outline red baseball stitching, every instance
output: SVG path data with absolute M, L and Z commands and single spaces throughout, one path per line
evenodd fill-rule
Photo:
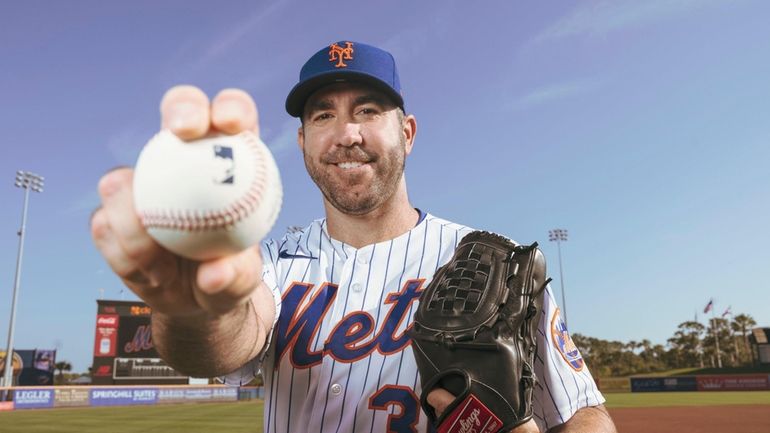
M 139 216 L 145 228 L 159 228 L 190 232 L 196 232 L 223 229 L 228 230 L 252 213 L 262 202 L 262 196 L 267 180 L 267 159 L 270 155 L 264 155 L 267 151 L 263 145 L 259 145 L 251 135 L 243 133 L 247 143 L 254 151 L 254 156 L 256 175 L 249 188 L 244 195 L 224 209 L 213 211 L 163 209 L 143 211 Z

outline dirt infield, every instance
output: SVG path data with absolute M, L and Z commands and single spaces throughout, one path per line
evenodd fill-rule
M 770 433 L 770 405 L 726 405 L 725 406 L 677 407 L 613 408 L 608 409 L 620 433 L 718 433 Z

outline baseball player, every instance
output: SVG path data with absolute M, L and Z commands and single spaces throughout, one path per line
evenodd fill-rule
M 406 114 L 395 62 L 389 52 L 361 43 L 342 41 L 325 46 L 307 61 L 286 101 L 286 111 L 301 121 L 297 138 L 309 174 L 321 191 L 326 215 L 301 229 L 229 257 L 198 263 L 175 256 L 155 243 L 141 226 L 133 209 L 130 168 L 117 169 L 104 176 L 98 186 L 103 205 L 92 216 L 92 235 L 99 250 L 124 283 L 153 308 L 153 338 L 158 351 L 174 367 L 193 376 L 222 376 L 228 384 L 246 383 L 261 371 L 265 380 L 264 433 L 425 432 L 432 430 L 420 406 L 420 380 L 408 334 L 420 295 L 438 269 L 450 259 L 459 241 L 473 229 L 438 217 L 413 206 L 409 201 L 403 166 L 414 145 L 417 124 L 414 115 Z M 538 333 L 534 370 L 538 381 L 533 396 L 533 418 L 514 431 L 615 431 L 594 381 L 568 334 L 550 290 L 546 288 Z M 198 139 L 213 130 L 229 134 L 259 129 L 254 101 L 239 89 L 222 90 L 211 102 L 199 89 L 187 85 L 170 88 L 161 102 L 162 126 L 184 139 Z M 454 397 L 440 388 L 427 397 L 439 414 Z

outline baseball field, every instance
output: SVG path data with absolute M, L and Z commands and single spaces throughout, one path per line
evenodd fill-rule
M 221 433 L 262 432 L 262 401 L 234 403 L 217 403 L 131 407 L 55 409 L 0 412 L 0 430 L 5 433 L 27 433 L 31 432 L 72 433 L 104 432 L 117 433 L 151 432 L 166 433 Z M 614 393 L 606 395 L 608 407 L 621 433 L 671 433 L 675 432 L 706 433 L 718 432 L 765 433 L 770 431 L 770 392 L 755 391 L 749 392 Z

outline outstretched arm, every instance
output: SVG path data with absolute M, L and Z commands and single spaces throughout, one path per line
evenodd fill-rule
M 264 345 L 275 315 L 275 304 L 269 289 L 261 282 L 262 260 L 258 246 L 222 258 L 201 262 L 185 259 L 163 248 L 150 237 L 137 216 L 133 200 L 133 171 L 127 167 L 108 172 L 98 183 L 102 205 L 91 217 L 91 231 L 95 244 L 113 270 L 131 290 L 152 308 L 153 339 L 158 352 L 171 366 L 184 373 L 200 377 L 211 377 L 228 373 L 236 369 L 258 354 Z M 258 133 L 256 105 L 245 92 L 232 89 L 222 91 L 211 104 L 203 91 L 191 86 L 178 86 L 168 90 L 161 103 L 162 126 L 183 139 L 200 138 L 211 132 L 233 134 L 248 130 Z

